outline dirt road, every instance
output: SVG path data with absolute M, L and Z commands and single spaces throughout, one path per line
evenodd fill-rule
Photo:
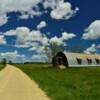
M 6 67 L 1 71 L 0 72 L 0 100 L 50 100 L 43 91 L 39 88 L 37 84 L 32 80 L 23 72 L 19 69 L 13 66 L 9 65 L 6 66 L 8 67 Z

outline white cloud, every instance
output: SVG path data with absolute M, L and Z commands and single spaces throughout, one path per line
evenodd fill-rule
M 0 26 L 1 26 L 7 23 L 8 19 L 8 17 L 4 14 L 1 15 L 0 13 Z
M 63 32 L 61 37 L 58 38 L 57 36 L 53 37 L 50 39 L 50 43 L 56 43 L 58 45 L 65 45 L 65 42 L 64 41 L 74 38 L 76 35 L 72 33 L 64 32 Z
M 3 35 L 0 35 L 0 44 L 6 44 L 6 41 Z
M 59 45 L 63 45 L 63 41 L 59 38 L 56 36 L 50 39 L 50 41 L 51 45 L 53 43 Z
M 16 30 L 12 30 L 5 32 L 4 35 L 7 36 L 13 36 L 17 34 L 15 31 Z
M 18 46 L 18 44 L 21 45 L 30 45 L 28 46 L 32 45 L 32 42 L 37 42 L 41 41 L 42 37 L 42 33 L 39 31 L 35 30 L 31 31 L 27 28 L 25 27 L 20 27 L 22 28 L 17 28 L 16 30 L 17 34 L 17 38 L 16 42 Z
M 100 44 L 96 47 L 99 49 L 100 49 Z
M 25 0 L 21 0 L 19 4 L 18 0 L 8 0 L 10 1 L 6 0 L 1 0 L 1 4 L 0 2 L 1 6 L 1 12 L 11 12 L 16 11 L 14 12 L 19 11 L 28 11 L 32 10 L 32 7 L 34 7 L 40 2 L 42 1 L 40 0 L 28 0 L 30 1 Z
M 99 43 L 98 48 L 100 48 L 100 44 Z
M 91 40 L 98 39 L 100 38 L 100 20 L 97 20 L 92 23 L 90 25 L 85 31 L 85 33 L 84 33 L 82 38 L 87 40 Z
M 54 9 L 57 5 L 59 2 L 59 1 L 63 1 L 61 0 L 45 0 L 43 3 L 43 5 L 45 9 L 49 8 Z
M 88 48 L 83 52 L 87 54 L 96 53 L 97 49 L 96 45 L 94 44 L 92 44 L 91 47 Z
M 25 60 L 25 55 L 21 54 L 18 53 L 18 51 L 15 51 L 11 52 L 1 52 L 0 55 L 0 59 L 6 58 L 8 61 L 10 60 L 14 62 L 20 62 Z
M 7 15 L 7 13 L 13 12 L 17 12 L 17 11 L 21 13 L 23 17 L 23 13 L 24 15 L 25 13 L 29 15 L 30 16 L 36 16 L 40 14 L 40 12 L 38 8 L 38 4 L 43 1 L 41 0 L 21 0 L 20 2 L 17 0 L 1 0 L 0 3 L 0 25 L 1 25 L 5 24 L 8 20 Z M 35 8 L 35 10 L 32 9 Z M 25 16 L 24 17 L 25 19 Z
M 49 40 L 45 35 L 41 41 L 43 46 L 49 45 Z
M 33 18 L 35 16 L 39 16 L 49 8 L 51 9 L 50 14 L 52 18 L 57 19 L 68 19 L 74 15 L 78 10 L 78 8 L 77 8 L 74 10 L 72 10 L 72 5 L 68 2 L 64 2 L 64 0 L 21 0 L 20 2 L 17 0 L 0 0 L 0 26 L 7 23 L 8 22 L 8 18 L 7 13 L 14 12 L 20 12 L 21 14 L 22 15 L 18 18 L 24 19 Z M 45 11 L 41 12 L 43 11 L 40 11 L 39 3 L 41 3 L 45 9 Z
M 19 17 L 21 19 L 28 19 L 29 17 L 29 15 L 28 14 L 24 14 Z
M 26 27 L 19 27 L 14 30 L 10 30 L 4 33 L 4 35 L 9 36 L 15 35 L 16 37 L 16 46 L 19 47 L 29 47 L 33 45 L 35 43 L 33 42 L 38 42 L 42 41 L 43 37 L 43 35 L 40 31 L 36 30 L 29 31 L 31 30 L 30 29 Z
M 37 24 L 37 29 L 41 29 L 47 26 L 47 23 L 45 21 L 41 21 L 39 24 L 38 26 Z
M 47 58 L 48 57 L 44 54 L 38 54 L 36 55 L 32 55 L 32 59 L 34 62 L 38 62 L 36 61 L 41 62 L 46 62 Z
M 47 45 L 48 45 L 49 39 L 42 33 L 38 30 L 34 30 L 30 31 L 30 29 L 26 27 L 19 27 L 14 30 L 10 30 L 4 33 L 2 33 L 6 36 L 16 36 L 16 41 L 15 46 L 19 48 L 24 48 L 27 47 L 25 48 L 32 47 L 33 47 L 39 44 L 39 43 L 44 46 Z
M 42 46 L 38 45 L 38 46 L 30 48 L 29 51 L 35 51 L 36 54 L 44 54 L 44 46 Z
M 72 33 L 63 32 L 62 35 L 61 39 L 64 40 L 68 40 L 74 38 L 76 35 Z
M 38 52 L 39 51 L 41 47 L 40 43 L 35 42 L 33 43 L 35 44 L 28 49 L 30 51 L 34 51 Z
M 35 46 L 30 48 L 29 47 L 29 51 L 36 51 L 37 49 L 37 47 Z
M 31 10 L 27 13 L 23 12 L 21 12 L 21 16 L 18 18 L 23 19 L 33 18 L 34 16 L 38 16 L 42 15 L 42 12 L 36 10 L 36 11 Z
M 72 16 L 76 14 L 76 13 L 79 9 L 80 8 L 75 8 L 75 10 L 72 10 L 72 6 L 71 3 L 67 2 L 64 2 L 64 0 L 60 0 L 60 1 L 57 0 L 56 2 L 56 6 L 54 2 L 54 5 L 55 7 L 52 9 L 51 14 L 50 14 L 52 18 L 57 19 L 68 19 L 72 17 Z

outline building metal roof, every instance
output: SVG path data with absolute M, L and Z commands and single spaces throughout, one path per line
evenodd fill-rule
M 83 59 L 88 59 L 86 58 L 90 59 L 97 58 L 95 59 L 100 59 L 100 54 L 91 54 L 79 53 L 66 52 L 63 53 L 68 57 L 75 57 Z

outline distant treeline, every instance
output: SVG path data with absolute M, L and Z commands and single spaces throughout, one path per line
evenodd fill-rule
M 49 63 L 37 62 L 31 62 L 19 63 L 12 63 L 6 62 L 8 63 L 0 62 L 0 64 L 51 64 Z
M 23 64 L 49 64 L 46 62 L 26 62 Z

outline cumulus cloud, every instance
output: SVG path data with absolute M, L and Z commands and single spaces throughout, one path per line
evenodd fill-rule
M 75 10 L 72 10 L 72 6 L 71 3 L 67 2 L 64 2 L 64 0 L 59 0 L 61 1 L 57 1 L 56 6 L 52 9 L 51 14 L 50 14 L 52 18 L 57 19 L 68 19 L 72 17 L 72 16 L 76 14 L 76 13 L 79 9 L 80 8 L 75 8 Z
M 92 23 L 90 25 L 85 31 L 85 32 L 82 37 L 83 39 L 88 40 L 92 40 L 99 39 L 100 37 L 100 20 L 97 20 Z
M 24 60 L 25 60 L 25 55 L 17 53 L 19 52 L 15 50 L 16 51 L 10 52 L 1 52 L 0 55 L 0 59 L 6 58 L 8 61 L 10 60 L 14 62 L 20 62 Z
M 6 36 L 16 36 L 16 41 L 15 46 L 21 48 L 22 47 L 23 48 L 27 47 L 26 48 L 35 46 L 40 43 L 42 45 L 48 45 L 48 43 L 49 39 L 46 37 L 44 33 L 42 33 L 38 30 L 34 30 L 30 31 L 30 29 L 26 27 L 19 27 L 14 30 L 10 30 L 4 33 L 2 33 Z
M 20 12 L 21 14 L 22 15 L 18 18 L 23 19 L 34 18 L 34 16 L 38 16 L 42 15 L 43 12 L 42 12 L 38 10 L 32 11 L 34 10 L 30 10 L 28 13 L 24 12 Z
M 0 26 L 1 26 L 7 23 L 8 19 L 8 17 L 4 14 L 0 14 Z
M 14 30 L 10 30 L 6 32 L 3 34 L 6 36 L 13 36 L 17 35 L 16 31 Z
M 30 48 L 29 47 L 29 51 L 33 51 L 37 50 L 37 47 L 35 46 Z
M 30 16 L 34 16 L 39 15 L 40 12 L 37 6 L 38 6 L 39 3 L 43 1 L 41 0 L 21 0 L 19 4 L 18 0 L 1 0 L 0 3 L 0 25 L 1 25 L 5 24 L 8 20 L 7 15 L 7 13 L 14 12 L 20 12 L 22 15 L 22 17 L 24 13 L 25 16 L 25 14 L 25 13 L 29 15 Z M 35 8 L 35 10 L 32 9 Z M 24 18 L 26 17 L 24 16 Z
M 97 46 L 94 44 L 92 44 L 91 47 L 88 48 L 83 52 L 87 54 L 96 53 L 97 49 Z
M 100 44 L 96 47 L 100 49 Z
M 76 14 L 79 9 L 77 6 L 73 11 L 72 6 L 70 2 L 66 2 L 63 0 L 45 0 L 43 3 L 43 5 L 45 9 L 50 8 L 52 9 L 50 13 L 51 17 L 54 19 L 68 19 L 72 17 L 72 16 Z
M 0 44 L 6 44 L 6 41 L 3 35 L 0 35 Z
M 72 33 L 63 32 L 62 35 L 61 39 L 64 40 L 68 40 L 74 38 L 76 35 Z
M 37 54 L 44 54 L 44 48 L 46 48 L 42 45 L 37 45 L 36 47 L 34 46 L 30 48 L 29 47 L 29 51 L 33 51 Z
M 58 45 L 65 45 L 64 41 L 74 38 L 76 35 L 72 33 L 64 32 L 63 32 L 61 37 L 58 38 L 57 36 L 53 37 L 50 39 L 50 43 L 56 43 Z
M 19 4 L 18 0 L 1 0 L 0 3 L 0 25 L 6 24 L 8 22 L 8 18 L 7 13 L 16 12 L 20 12 L 21 14 L 22 15 L 18 18 L 24 19 L 33 18 L 35 16 L 39 16 L 44 12 L 49 8 L 51 9 L 50 14 L 52 18 L 57 19 L 68 19 L 74 15 L 79 9 L 77 8 L 76 7 L 73 11 L 72 9 L 72 5 L 68 2 L 64 2 L 64 0 L 21 0 Z M 41 11 L 40 10 L 39 4 L 40 2 L 43 6 L 45 10 L 43 12 Z
M 22 28 L 18 28 L 15 30 L 19 32 L 17 32 L 17 37 L 16 44 L 19 45 L 17 44 L 22 45 L 23 45 L 23 44 L 28 46 L 32 45 L 33 42 L 37 42 L 41 41 L 42 37 L 42 35 L 40 31 L 35 30 L 31 31 L 27 28 L 25 27 L 20 27 Z
M 29 14 L 23 14 L 18 18 L 23 19 L 28 19 L 29 18 Z
M 59 38 L 56 36 L 54 38 L 53 36 L 50 40 L 51 45 L 53 43 L 54 43 L 58 45 L 62 45 L 63 43 L 63 41 Z
M 16 11 L 14 12 L 19 11 L 29 11 L 33 9 L 31 8 L 37 5 L 37 4 L 41 2 L 41 0 L 28 0 L 30 1 L 25 0 L 21 0 L 20 3 L 16 0 L 8 0 L 10 1 L 6 0 L 1 0 L 1 4 L 0 2 L 1 6 L 0 5 L 1 8 L 1 12 L 9 12 Z
M 48 57 L 44 54 L 38 54 L 36 55 L 32 55 L 32 59 L 34 62 L 38 62 L 36 61 L 41 62 L 46 62 L 47 58 Z
M 37 29 L 41 29 L 47 26 L 47 23 L 45 21 L 41 21 L 39 24 L 38 26 L 37 24 Z
M 48 39 L 45 35 L 41 41 L 41 44 L 44 46 L 48 46 L 49 44 L 49 37 Z
M 57 5 L 59 2 L 59 1 L 63 1 L 61 0 L 45 0 L 43 3 L 43 5 L 45 9 L 49 8 L 54 9 Z
M 44 51 L 44 46 L 42 45 L 39 45 L 29 48 L 29 51 L 33 52 L 31 51 L 35 52 L 32 56 L 31 58 L 33 60 L 31 61 L 38 62 L 36 61 L 41 62 L 46 62 L 47 60 L 47 56 Z

